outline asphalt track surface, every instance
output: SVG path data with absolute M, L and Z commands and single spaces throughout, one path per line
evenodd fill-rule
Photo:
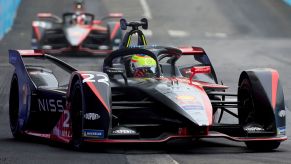
M 291 8 L 284 3 L 278 0 L 191 0 L 124 0 L 120 1 L 114 0 L 87 0 L 88 10 L 98 15 L 104 15 L 109 12 L 123 12 L 126 18 L 130 20 L 138 20 L 143 16 L 150 18 L 149 27 L 151 31 L 147 31 L 148 40 L 151 44 L 170 45 L 191 45 L 202 46 L 208 53 L 217 71 L 218 77 L 235 92 L 240 72 L 246 69 L 261 67 L 269 67 L 277 69 L 284 89 L 286 104 L 291 108 L 291 31 Z M 51 146 L 45 141 L 32 140 L 26 142 L 14 140 L 10 132 L 8 116 L 8 102 L 10 82 L 13 69 L 8 63 L 7 49 L 30 49 L 31 23 L 37 12 L 51 12 L 59 15 L 63 12 L 71 9 L 71 1 L 47 0 L 36 1 L 32 0 L 22 0 L 13 28 L 0 43 L 0 163 L 104 163 L 185 163 L 291 163 L 291 140 L 284 141 L 279 148 L 272 152 L 253 152 L 245 148 L 243 143 L 232 142 L 222 139 L 203 140 L 189 145 L 182 144 L 156 145 L 127 145 L 105 146 L 98 145 L 94 148 L 84 152 L 75 152 L 61 145 Z M 103 58 L 94 59 L 78 58 L 66 58 L 65 60 L 81 69 L 99 69 Z M 291 133 L 290 122 L 290 108 L 287 114 L 287 130 L 289 138 Z

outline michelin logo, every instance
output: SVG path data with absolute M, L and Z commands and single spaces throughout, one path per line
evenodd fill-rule
M 286 127 L 279 127 L 277 130 L 278 134 L 281 135 L 286 135 Z
M 98 130 L 88 129 L 84 129 L 83 132 L 83 137 L 99 138 L 104 138 L 104 130 Z

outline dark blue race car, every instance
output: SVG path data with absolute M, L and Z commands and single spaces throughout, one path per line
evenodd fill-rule
M 139 27 L 147 28 L 147 22 L 144 18 L 141 22 L 131 22 L 121 21 L 121 27 L 125 30 L 128 26 L 133 28 L 127 33 L 119 49 L 113 52 L 105 58 L 102 72 L 77 70 L 68 64 L 42 51 L 34 50 L 9 50 L 9 61 L 15 68 L 11 83 L 9 109 L 9 114 L 11 130 L 14 137 L 21 138 L 28 136 L 35 136 L 69 144 L 78 149 L 85 143 L 159 143 L 177 139 L 188 140 L 200 138 L 214 138 L 221 137 L 236 141 L 245 142 L 248 148 L 264 150 L 277 149 L 281 142 L 287 139 L 286 132 L 286 118 L 283 91 L 279 79 L 279 75 L 276 70 L 268 68 L 247 70 L 242 72 L 239 78 L 237 94 L 227 92 L 228 86 L 218 84 L 214 69 L 208 57 L 203 49 L 198 47 L 188 47 L 178 48 L 158 46 L 147 46 L 145 37 Z M 137 54 L 142 57 L 146 56 L 151 58 L 151 63 L 154 68 L 143 77 L 131 75 L 133 58 Z M 138 46 L 130 47 L 131 36 L 136 33 L 138 34 Z M 234 123 L 228 123 L 224 120 L 226 113 L 229 117 L 233 117 Z

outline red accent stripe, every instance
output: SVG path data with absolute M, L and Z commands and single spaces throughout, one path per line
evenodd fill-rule
M 97 25 L 92 25 L 91 29 L 94 30 L 103 32 L 107 32 L 107 28 Z
M 118 139 L 85 139 L 84 142 L 99 143 L 159 143 L 166 142 L 172 139 L 176 139 L 199 138 L 225 138 L 231 140 L 240 142 L 251 141 L 284 141 L 288 139 L 288 137 L 287 136 L 267 137 L 256 137 L 258 138 L 252 137 L 233 137 L 222 133 L 211 131 L 209 131 L 209 134 L 205 135 L 184 135 L 186 136 L 177 135 L 169 136 L 165 138 L 161 139 L 154 139 L 144 140 L 142 139 L 138 140 L 130 139 L 122 139 L 124 140 Z M 56 137 L 49 134 L 45 134 L 29 131 L 25 131 L 24 133 L 28 135 L 49 139 L 55 140 L 58 139 L 53 137 Z M 60 140 L 57 141 L 60 141 L 68 143 L 69 138 L 65 138 L 61 137 L 63 138 L 58 138 Z
M 38 27 L 34 25 L 33 24 L 33 28 L 36 35 L 36 38 L 39 42 L 40 38 L 40 34 L 41 35 Z
M 209 83 L 192 79 L 192 84 L 191 82 L 190 84 L 195 85 L 202 86 L 204 89 L 204 87 L 209 88 L 213 88 L 223 90 L 228 89 L 229 87 L 224 85 Z M 190 83 L 189 79 L 190 78 L 182 77 L 180 78 L 175 78 L 177 79 L 181 82 L 186 83 L 184 84 L 189 84 L 189 81 Z M 165 78 L 161 78 L 159 79 L 163 79 Z
M 205 52 L 202 48 L 198 47 L 192 47 L 188 46 L 190 47 L 179 47 L 179 48 L 182 52 L 183 55 L 200 55 L 205 53 Z
M 23 132 L 26 133 L 28 135 L 39 137 L 43 138 L 50 139 L 50 134 L 42 133 L 35 132 L 27 130 L 28 131 Z
M 165 142 L 171 139 L 185 138 L 189 138 L 193 137 L 189 135 L 187 136 L 169 136 L 165 138 L 161 139 L 155 139 L 157 140 L 153 139 L 146 140 L 140 139 L 141 140 L 135 139 L 137 140 L 131 139 L 123 139 L 125 140 L 117 139 L 105 139 L 101 140 L 97 139 L 89 139 L 85 140 L 85 142 L 102 143 L 160 143 Z
M 40 50 L 17 50 L 21 56 L 43 56 L 43 52 Z
M 277 71 L 276 70 L 272 70 L 272 106 L 275 111 L 276 101 L 277 93 L 278 85 L 279 75 Z
M 110 110 L 107 105 L 104 101 L 102 97 L 99 92 L 95 86 L 92 82 L 86 82 L 86 83 L 89 87 L 91 89 L 101 102 L 108 112 L 109 114 L 110 112 Z M 84 78 L 82 75 L 82 74 L 86 74 L 86 72 L 81 72 L 81 76 Z
M 115 25 L 113 30 L 110 36 L 111 41 L 115 36 L 117 32 L 120 27 L 120 23 L 118 21 Z

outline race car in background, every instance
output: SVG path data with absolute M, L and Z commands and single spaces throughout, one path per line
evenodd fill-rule
M 84 1 L 79 1 L 75 3 L 74 12 L 68 12 L 63 14 L 61 18 L 51 13 L 38 13 L 37 16 L 38 20 L 32 21 L 32 41 L 31 41 L 33 49 L 58 49 L 62 51 L 67 50 L 82 50 L 86 49 L 93 50 L 100 50 L 100 53 L 109 52 L 108 50 L 111 50 L 119 46 L 119 44 L 122 38 L 122 33 L 119 22 L 110 20 L 108 19 L 113 18 L 118 18 L 122 17 L 122 13 L 111 13 L 107 16 L 96 21 L 94 14 L 84 12 L 83 5 Z
M 203 49 L 198 47 L 186 47 L 180 48 L 146 45 L 146 39 L 139 27 L 147 28 L 147 22 L 144 18 L 141 22 L 127 22 L 121 19 L 121 26 L 123 30 L 129 26 L 133 29 L 126 33 L 120 49 L 112 52 L 105 58 L 102 72 L 94 71 L 79 71 L 68 64 L 42 51 L 36 50 L 9 50 L 9 61 L 15 68 L 11 83 L 9 106 L 9 114 L 11 131 L 14 137 L 21 138 L 28 136 L 35 136 L 69 144 L 78 149 L 85 143 L 91 144 L 98 143 L 161 143 L 178 140 L 190 140 L 200 138 L 216 138 L 221 137 L 236 141 L 245 142 L 248 148 L 267 151 L 278 148 L 281 142 L 287 139 L 286 132 L 286 118 L 283 91 L 279 79 L 279 73 L 273 69 L 251 69 L 242 72 L 239 78 L 237 94 L 226 92 L 229 87 L 217 83 L 215 71 L 207 55 Z M 151 57 L 155 62 L 155 68 L 150 77 L 135 77 L 129 74 L 128 59 L 137 54 Z M 138 35 L 139 45 L 130 46 L 131 37 L 134 33 Z M 230 123 L 224 120 L 228 117 L 233 117 L 236 121 Z

